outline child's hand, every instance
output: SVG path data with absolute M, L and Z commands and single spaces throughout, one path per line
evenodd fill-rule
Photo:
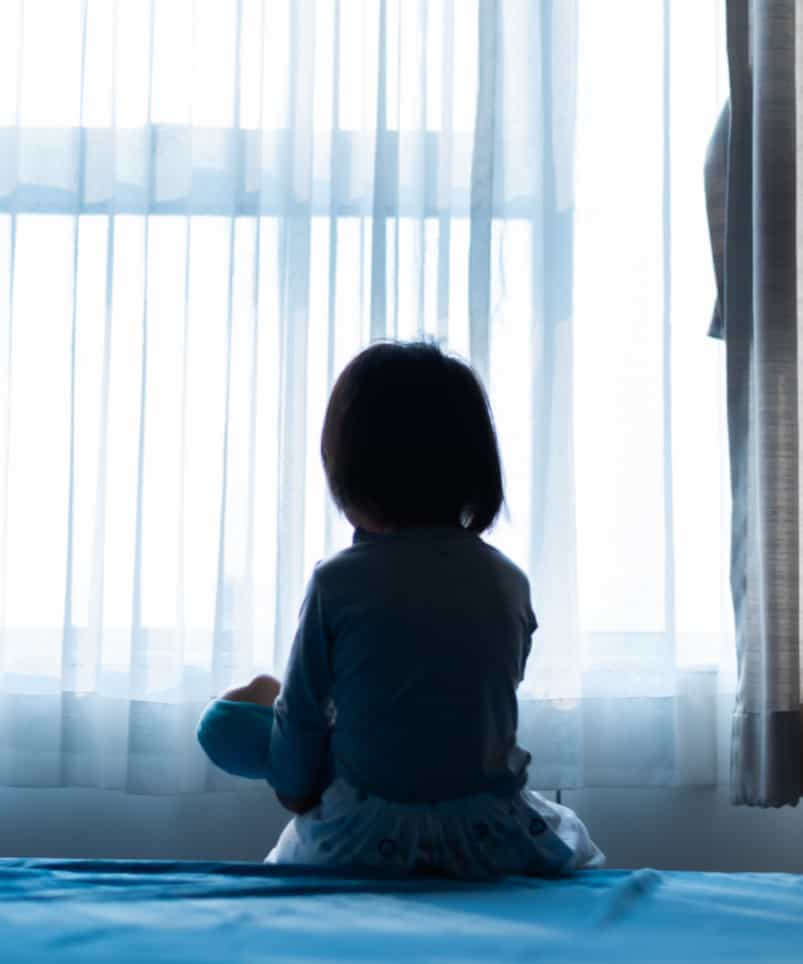
M 285 796 L 276 792 L 276 796 L 281 805 L 286 809 L 298 815 L 302 815 L 308 812 L 321 803 L 320 794 L 315 794 L 306 798 L 290 797 Z
M 222 694 L 221 699 L 238 702 L 248 702 L 272 708 L 281 688 L 281 683 L 275 678 L 265 673 L 257 676 L 247 685 L 231 689 Z

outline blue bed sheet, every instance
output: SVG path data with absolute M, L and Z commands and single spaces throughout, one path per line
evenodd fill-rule
M 732 874 L 641 871 L 591 871 L 556 880 L 512 878 L 496 883 L 465 883 L 435 879 L 394 879 L 248 864 L 0 859 L 0 961 L 9 964 L 53 962 L 199 962 L 424 961 L 700 961 L 803 962 L 803 877 L 780 874 Z

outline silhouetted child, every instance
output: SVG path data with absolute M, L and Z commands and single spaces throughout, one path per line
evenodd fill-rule
M 353 545 L 316 566 L 309 583 L 283 683 L 264 675 L 210 703 L 199 726 L 199 740 L 213 761 L 230 772 L 269 780 L 283 804 L 297 813 L 266 860 L 270 862 L 432 872 L 472 878 L 509 874 L 546 874 L 599 865 L 605 860 L 574 813 L 525 788 L 530 755 L 516 744 L 518 689 L 536 627 L 527 578 L 509 559 L 479 538 L 495 521 L 504 500 L 497 441 L 487 397 L 470 367 L 427 343 L 378 343 L 358 354 L 337 379 L 325 416 L 320 450 L 333 499 L 355 527 Z

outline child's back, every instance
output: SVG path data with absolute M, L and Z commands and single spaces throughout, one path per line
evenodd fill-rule
M 525 789 L 530 756 L 516 745 L 517 707 L 516 688 L 523 674 L 535 623 L 526 576 L 512 563 L 470 531 L 456 527 L 410 527 L 381 535 L 357 529 L 353 545 L 318 567 L 311 580 L 286 679 L 275 708 L 270 779 L 291 792 L 309 794 L 315 754 L 328 754 L 321 804 L 289 823 L 268 861 L 366 867 L 396 871 L 435 871 L 467 878 L 509 873 L 557 873 L 581 866 L 598 866 L 604 859 L 575 814 Z
M 526 576 L 505 557 L 468 530 L 455 527 L 423 527 L 376 535 L 357 530 L 354 545 L 318 567 L 313 579 L 323 621 L 319 645 L 330 648 L 331 694 L 337 716 L 331 739 L 335 774 L 359 789 L 394 801 L 417 802 L 451 799 L 485 791 L 511 795 L 525 783 L 528 758 L 515 744 L 517 717 L 516 687 L 522 676 L 535 624 Z

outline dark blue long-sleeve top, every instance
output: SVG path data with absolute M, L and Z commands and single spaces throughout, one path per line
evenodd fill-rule
M 523 675 L 535 624 L 527 578 L 509 559 L 474 534 L 457 527 L 407 528 L 385 535 L 356 530 L 352 545 L 316 567 L 307 589 L 284 680 L 258 764 L 273 787 L 284 796 L 305 797 L 319 793 L 332 778 L 341 777 L 357 789 L 402 803 L 451 799 L 485 791 L 510 794 L 525 783 L 529 756 L 516 745 L 517 711 L 516 689 Z M 257 707 L 243 710 L 235 712 L 267 715 L 271 712 Z

